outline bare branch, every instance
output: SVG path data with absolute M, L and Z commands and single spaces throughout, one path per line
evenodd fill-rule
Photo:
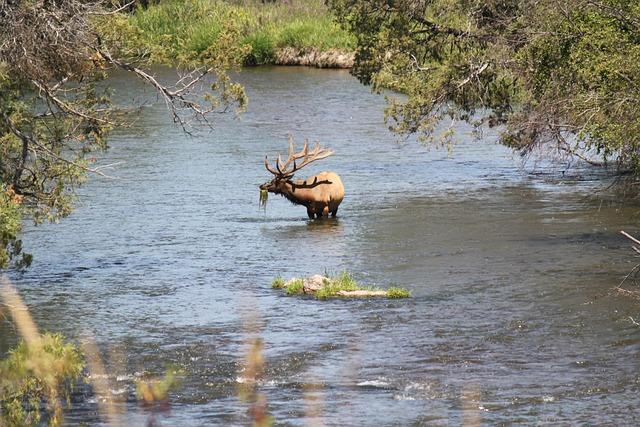
M 467 84 L 473 79 L 477 78 L 488 68 L 490 64 L 486 62 L 482 62 L 479 66 L 475 66 L 471 68 L 471 74 L 464 80 L 457 85 L 457 90 L 461 89 L 463 87 Z
M 88 14 L 90 14 L 99 16 L 103 16 L 114 15 L 126 9 L 135 4 L 139 0 L 131 0 L 131 1 L 123 5 L 116 9 L 110 11 L 104 12 L 93 11 Z
M 635 243 L 639 245 L 640 245 L 640 240 L 637 239 L 632 236 L 623 230 L 621 230 L 621 234 L 623 235 Z
M 187 125 L 189 124 L 183 120 L 179 113 L 180 111 L 185 110 L 189 111 L 197 117 L 208 123 L 207 117 L 210 113 L 214 112 L 214 108 L 206 109 L 201 107 L 201 105 L 185 97 L 194 86 L 202 81 L 216 69 L 213 67 L 203 67 L 182 78 L 178 83 L 182 83 L 182 87 L 177 90 L 171 90 L 162 84 L 153 76 L 129 63 L 120 60 L 112 56 L 107 50 L 96 46 L 95 49 L 109 62 L 125 70 L 133 73 L 141 79 L 155 88 L 163 97 L 167 105 L 171 110 L 174 122 L 180 124 L 188 134 Z M 185 82 L 186 78 L 191 80 Z
M 96 115 L 89 115 L 78 110 L 72 107 L 55 96 L 54 92 L 50 89 L 44 84 L 42 84 L 37 81 L 32 81 L 32 83 L 50 99 L 58 107 L 63 111 L 73 115 L 87 120 L 94 121 L 106 124 L 117 125 L 117 123 L 106 120 L 101 118 Z M 61 82 L 55 86 L 59 86 L 62 82 Z
M 11 119 L 0 106 L 0 116 L 3 120 L 11 132 L 19 138 L 23 142 L 22 153 L 19 167 L 16 170 L 14 177 L 14 188 L 18 193 L 20 188 L 18 184 L 22 174 L 25 169 L 26 159 L 28 155 L 28 151 L 33 149 L 29 147 L 31 146 L 37 147 L 48 156 L 74 167 L 97 175 L 106 178 L 117 179 L 102 172 L 102 169 L 115 166 L 116 164 L 107 165 L 95 168 L 90 168 L 68 159 L 67 159 L 56 153 L 30 136 L 20 131 L 15 125 Z

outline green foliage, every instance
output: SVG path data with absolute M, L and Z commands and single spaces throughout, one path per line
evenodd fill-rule
M 334 22 L 322 0 L 301 0 L 290 2 L 263 3 L 252 1 L 235 1 L 231 2 L 199 0 L 168 0 L 138 11 L 130 17 L 129 25 L 139 36 L 132 39 L 126 50 L 135 51 L 135 45 L 146 45 L 145 51 L 155 60 L 166 61 L 173 59 L 196 58 L 216 43 L 225 26 L 231 25 L 237 27 L 241 34 L 235 47 L 244 54 L 242 61 L 245 65 L 260 65 L 274 63 L 276 56 L 276 48 L 291 47 L 304 51 L 313 49 L 326 50 L 331 48 L 352 50 L 355 46 L 355 40 Z
M 356 281 L 354 276 L 348 270 L 344 270 L 334 279 L 342 290 L 350 291 L 351 290 L 358 290 L 358 285 Z
M 391 129 L 401 134 L 413 134 L 426 143 L 449 143 L 455 121 L 463 120 L 478 125 L 503 125 L 502 142 L 526 154 L 543 145 L 550 146 L 558 152 L 585 158 L 613 161 L 621 171 L 640 174 L 640 114 L 635 107 L 639 102 L 640 56 L 640 5 L 632 0 L 609 0 L 598 2 L 571 0 L 559 7 L 556 1 L 491 0 L 487 1 L 437 0 L 427 2 L 374 0 L 330 0 L 330 7 L 344 27 L 357 38 L 357 52 L 353 74 L 377 91 L 387 88 L 406 94 L 405 100 L 390 96 L 386 113 Z M 438 135 L 446 119 L 451 125 Z
M 288 295 L 292 295 L 299 294 L 303 293 L 303 279 L 296 279 L 289 284 L 286 289 L 286 294 Z
M 326 284 L 326 285 L 315 293 L 315 297 L 318 299 L 325 299 L 337 296 L 341 291 L 354 291 L 358 288 L 350 288 L 352 287 L 345 288 L 339 283 L 335 283 L 331 282 Z
M 272 37 L 265 31 L 260 31 L 253 33 L 241 40 L 241 43 L 251 46 L 251 50 L 246 57 L 243 64 L 250 66 L 270 64 L 274 62 L 275 58 L 274 42 Z
M 521 70 L 528 70 L 526 77 L 529 84 L 525 100 L 526 106 L 511 129 L 509 143 L 524 152 L 545 139 L 554 141 L 561 150 L 573 153 L 584 147 L 597 153 L 605 160 L 612 160 L 621 171 L 640 172 L 638 158 L 640 154 L 638 135 L 640 128 L 640 115 L 635 107 L 639 99 L 637 88 L 640 69 L 640 37 L 635 23 L 640 16 L 640 9 L 635 2 L 618 1 L 585 8 L 572 8 L 566 15 L 551 9 L 546 13 L 552 20 L 554 32 L 539 40 L 534 40 L 519 51 L 516 57 Z M 536 114 L 555 127 L 543 132 L 531 127 L 529 118 L 525 116 Z M 552 132 L 561 134 L 566 140 L 559 140 Z M 569 140 L 568 135 L 575 135 L 574 141 Z
M 22 253 L 22 243 L 18 238 L 21 227 L 21 220 L 22 216 L 21 209 L 22 197 L 16 194 L 12 188 L 2 184 L 0 187 L 0 269 L 8 268 L 11 261 L 16 259 Z M 18 262 L 18 266 L 28 266 L 32 260 L 29 254 L 22 254 L 22 259 Z
M 389 298 L 407 298 L 411 297 L 411 292 L 403 288 L 397 287 L 391 287 L 388 291 L 384 291 L 377 287 L 368 286 L 364 288 L 358 284 L 353 275 L 347 270 L 343 270 L 335 276 L 325 272 L 326 277 L 323 280 L 323 287 L 315 292 L 315 298 L 320 299 L 325 299 L 338 296 L 342 292 L 365 291 L 364 297 L 367 291 L 377 296 L 385 296 Z M 286 295 L 296 295 L 304 293 L 304 280 L 300 278 L 290 280 L 292 281 L 286 287 Z M 285 287 L 286 283 L 284 279 L 280 277 L 271 281 L 271 289 L 280 289 Z
M 72 385 L 78 380 L 84 366 L 82 359 L 76 347 L 69 343 L 65 343 L 62 336 L 58 334 L 44 334 L 28 346 L 24 341 L 18 347 L 11 351 L 7 359 L 0 361 L 0 425 L 12 425 L 31 426 L 40 425 L 44 409 L 49 416 L 48 425 L 59 425 L 62 420 L 62 408 L 61 401 L 68 401 Z
M 44 8 L 33 8 L 22 2 L 0 4 L 0 39 L 5 31 L 14 31 L 15 37 L 7 38 L 0 48 L 0 170 L 0 218 L 0 268 L 7 268 L 12 260 L 17 267 L 27 266 L 32 258 L 27 254 L 21 254 L 22 248 L 18 235 L 22 219 L 33 218 L 37 224 L 46 221 L 57 221 L 71 213 L 74 196 L 73 189 L 84 182 L 91 163 L 90 154 L 106 147 L 106 136 L 111 126 L 110 122 L 108 98 L 93 85 L 104 77 L 103 71 L 93 65 L 87 43 L 94 34 L 89 34 L 89 23 L 80 12 L 84 6 L 71 0 L 54 11 Z M 54 30 L 47 23 L 51 14 L 65 15 L 64 30 Z M 34 33 L 40 33 L 39 37 L 33 38 Z
M 141 9 L 131 15 L 129 22 L 131 26 L 138 29 L 140 36 L 136 43 L 143 42 L 154 55 L 154 59 L 162 62 L 171 58 L 196 57 L 200 55 L 216 43 L 218 37 L 222 31 L 222 25 L 227 19 L 223 17 L 221 8 L 212 6 L 207 2 L 187 0 L 188 1 L 168 0 L 145 9 Z
M 280 289 L 284 287 L 285 283 L 285 282 L 284 278 L 280 277 L 273 279 L 270 284 L 270 287 L 273 289 Z
M 303 50 L 308 50 L 316 48 L 322 51 L 333 48 L 352 50 L 355 46 L 352 38 L 338 27 L 329 16 L 324 15 L 313 19 L 305 17 L 287 21 L 277 28 L 273 28 L 272 33 L 278 47 L 291 47 Z
M 405 288 L 393 286 L 394 287 L 390 287 L 387 291 L 387 294 L 388 298 L 409 298 L 412 296 L 411 292 L 405 289 Z
M 86 159 L 87 155 L 106 147 L 106 136 L 110 128 L 108 113 L 108 97 L 96 91 L 92 83 L 103 78 L 101 73 L 88 74 L 86 84 L 70 88 L 62 97 L 52 96 L 48 114 L 42 114 L 40 102 L 42 94 L 30 91 L 28 87 L 12 86 L 8 81 L 4 88 L 10 90 L 0 97 L 0 114 L 4 114 L 5 122 L 0 125 L 0 151 L 4 160 L 1 178 L 6 187 L 10 182 L 10 187 L 21 199 L 26 208 L 30 208 L 36 222 L 56 221 L 70 214 L 74 196 L 71 190 L 84 182 L 90 161 Z M 91 114 L 99 108 L 102 117 L 96 117 Z
M 73 189 L 84 182 L 91 163 L 87 156 L 106 147 L 106 136 L 110 128 L 108 97 L 96 90 L 94 84 L 105 76 L 100 68 L 92 65 L 88 41 L 94 36 L 86 18 L 90 8 L 73 0 L 52 8 L 34 8 L 23 2 L 3 3 L 0 7 L 0 39 L 7 30 L 13 34 L 0 47 L 0 167 L 0 217 L 0 268 L 6 268 L 13 259 L 19 268 L 28 265 L 31 257 L 25 253 L 20 260 L 21 242 L 17 238 L 22 220 L 31 217 L 37 223 L 60 220 L 71 212 L 74 195 Z M 53 15 L 64 16 L 65 21 L 58 30 L 47 24 Z

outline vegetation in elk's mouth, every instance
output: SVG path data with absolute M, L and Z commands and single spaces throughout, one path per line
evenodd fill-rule
M 345 270 L 334 277 L 316 275 L 305 279 L 299 278 L 293 278 L 287 281 L 283 278 L 279 277 L 272 280 L 271 285 L 271 289 L 286 289 L 286 295 L 312 294 L 318 299 L 326 299 L 334 297 L 371 297 L 376 296 L 390 298 L 411 298 L 411 292 L 405 288 L 394 286 L 386 290 L 376 286 L 360 286 L 356 281 L 353 275 Z
M 266 207 L 268 199 L 268 191 L 266 190 L 262 190 L 261 188 L 260 193 L 260 200 L 259 204 L 260 208 L 266 210 Z

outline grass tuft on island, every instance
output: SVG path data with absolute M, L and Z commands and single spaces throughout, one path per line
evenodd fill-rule
M 375 297 L 398 298 L 411 298 L 411 292 L 404 288 L 395 286 L 385 290 L 375 286 L 369 286 L 361 287 L 355 280 L 352 274 L 345 270 L 334 277 L 315 275 L 305 279 L 299 278 L 293 278 L 287 281 L 281 277 L 273 279 L 271 283 L 271 288 L 276 289 L 285 289 L 287 295 L 293 295 L 312 294 L 318 299 L 326 299 L 336 297 Z

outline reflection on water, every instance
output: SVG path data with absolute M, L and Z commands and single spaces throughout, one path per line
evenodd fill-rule
M 162 373 L 168 364 L 182 365 L 189 374 L 171 397 L 175 407 L 165 421 L 171 425 L 247 425 L 244 403 L 237 397 L 237 380 L 248 335 L 262 337 L 267 371 L 259 384 L 279 425 L 371 426 L 424 425 L 461 425 L 472 410 L 485 424 L 510 425 L 636 425 L 633 413 L 637 401 L 640 330 L 628 320 L 637 312 L 637 304 L 609 292 L 634 265 L 619 229 L 638 233 L 636 208 L 602 202 L 593 195 L 601 178 L 589 169 L 530 175 L 503 146 L 473 140 L 462 126 L 454 155 L 413 144 L 399 145 L 381 121 L 383 102 L 343 71 L 296 68 L 259 68 L 245 70 L 241 77 L 252 103 L 242 122 L 223 116 L 213 131 L 189 137 L 172 125 L 163 104 L 151 104 L 142 111 L 135 128 L 116 133 L 102 163 L 122 163 L 115 172 L 121 181 L 93 180 L 83 191 L 83 203 L 72 217 L 57 225 L 28 230 L 23 241 L 36 257 L 31 270 L 12 276 L 41 327 L 76 337 L 82 329 L 91 330 L 104 350 L 123 347 L 127 374 L 115 379 L 119 390 L 144 373 Z M 286 150 L 289 134 L 301 142 L 306 136 L 336 150 L 335 155 L 309 168 L 308 176 L 325 168 L 340 173 L 347 192 L 336 219 L 308 221 L 305 209 L 273 196 L 264 210 L 259 209 L 257 185 L 270 178 L 263 165 L 264 154 Z M 366 284 L 406 286 L 415 296 L 408 300 L 328 300 L 288 297 L 268 287 L 272 279 L 346 270 Z M 68 422 L 96 424 L 95 404 L 88 393 L 78 392 Z M 5 350 L 13 342 L 15 331 L 4 323 L 0 332 Z M 147 95 L 132 86 L 124 95 L 139 100 Z M 133 390 L 128 389 L 129 408 L 134 413 Z

